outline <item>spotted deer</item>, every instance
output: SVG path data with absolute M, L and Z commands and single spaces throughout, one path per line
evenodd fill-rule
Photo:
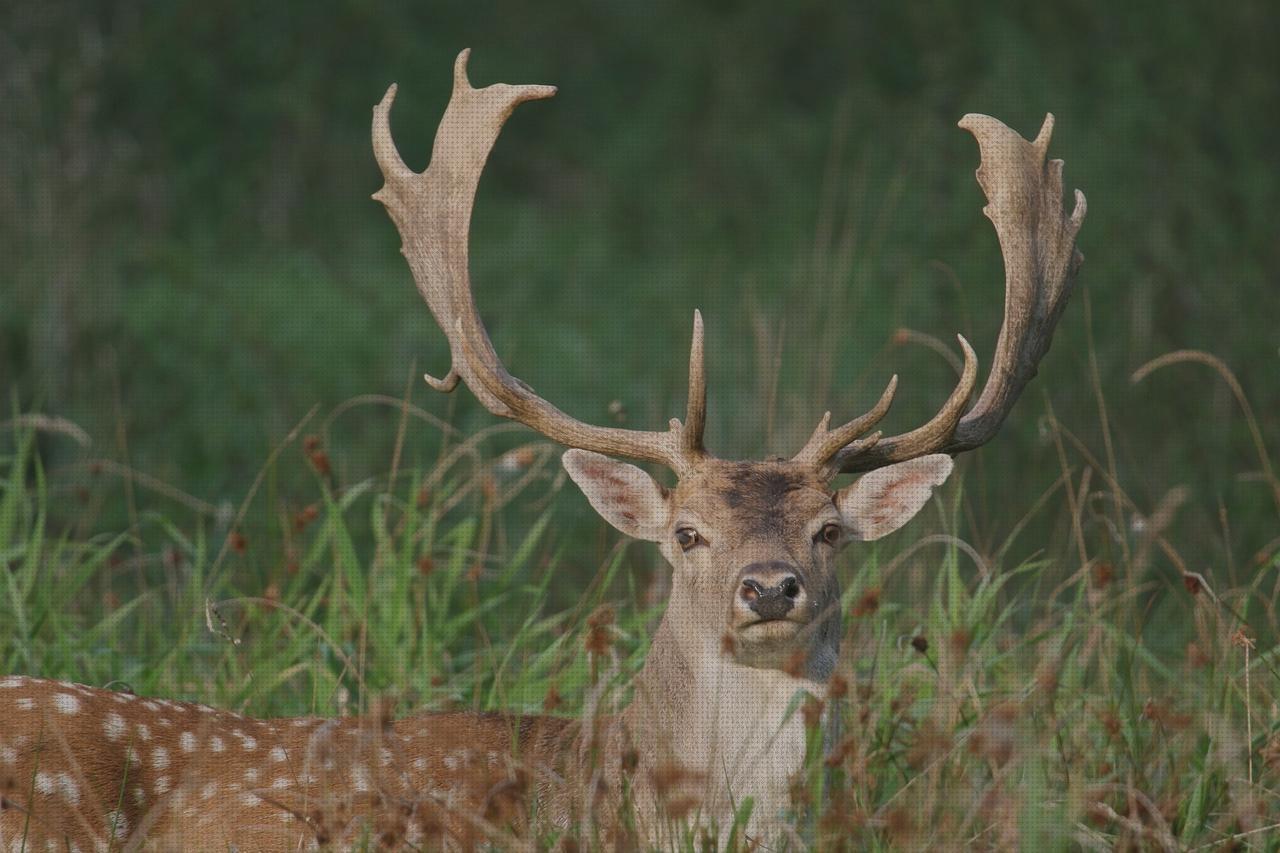
M 465 50 L 455 63 L 453 89 L 426 172 L 416 174 L 401 161 L 388 126 L 395 85 L 374 109 L 371 141 L 385 184 L 375 195 L 395 223 L 415 282 L 448 340 L 453 367 L 427 383 L 445 393 L 463 382 L 491 413 L 518 421 L 568 448 L 562 464 L 597 512 L 624 535 L 654 543 L 673 568 L 668 604 L 626 708 L 585 719 L 440 713 L 397 719 L 377 712 L 360 718 L 252 719 L 203 705 L 19 676 L 0 679 L 0 850 L 283 850 L 368 843 L 381 848 L 468 847 L 571 828 L 595 827 L 615 841 L 629 835 L 663 847 L 679 817 L 719 832 L 747 811 L 746 837 L 767 840 L 786 833 L 790 780 L 803 763 L 806 730 L 794 704 L 799 693 L 821 698 L 837 664 L 842 629 L 836 556 L 847 543 L 882 538 L 907 522 L 949 476 L 955 456 L 993 438 L 1047 350 L 1082 258 L 1073 245 L 1086 208 L 1079 190 L 1069 217 L 1062 206 L 1062 161 L 1046 159 L 1054 118 L 1029 142 L 990 116 L 969 114 L 959 124 L 978 140 L 981 162 L 976 172 L 1006 265 L 1006 303 L 991 372 L 974 402 L 977 359 L 962 336 L 962 375 L 936 416 L 916 429 L 888 437 L 873 429 L 891 407 L 896 376 L 870 411 L 835 427 L 828 412 L 792 458 L 737 462 L 713 457 L 703 444 L 706 396 L 703 320 L 694 314 L 686 416 L 660 432 L 591 425 L 568 416 L 506 370 L 477 312 L 468 276 L 469 222 L 478 179 L 502 125 L 520 103 L 554 95 L 549 85 L 471 87 Z M 673 487 L 617 457 L 652 463 L 674 472 Z M 843 472 L 863 475 L 839 489 L 832 482 Z

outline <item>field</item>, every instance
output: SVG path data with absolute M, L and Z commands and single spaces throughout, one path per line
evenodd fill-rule
M 847 551 L 842 570 L 846 638 L 829 708 L 795 707 L 812 725 L 806 771 L 795 782 L 795 849 L 1280 849 L 1280 484 L 1271 455 L 1280 449 L 1280 245 L 1275 240 L 1280 82 L 1265 64 L 1280 18 L 1264 3 L 1159 15 L 1072 2 L 1023 13 L 969 15 L 933 2 L 905 11 L 806 4 L 785 18 L 768 3 L 667 10 L 653 19 L 619 8 L 468 13 L 330 3 L 289 11 L 233 1 L 224 10 L 131 12 L 129 3 L 17 3 L 1 31 L 23 49 L 0 50 L 0 89 L 13 107 L 0 141 L 0 383 L 0 669 L 205 702 L 255 715 L 355 715 L 390 700 L 401 714 L 454 708 L 579 715 L 585 703 L 623 703 L 665 602 L 666 569 L 652 545 L 627 542 L 596 518 L 559 466 L 559 448 L 486 414 L 465 389 L 438 396 L 419 377 L 443 372 L 448 349 L 409 280 L 391 224 L 368 196 L 379 185 L 368 147 L 368 112 L 391 79 L 400 82 L 396 134 L 411 165 L 422 168 L 456 48 L 473 46 L 473 80 L 558 83 L 554 101 L 523 107 L 497 147 L 477 203 L 471 255 L 478 302 L 507 364 L 580 418 L 654 429 L 683 410 L 683 366 L 693 308 L 707 316 L 712 451 L 753 458 L 795 450 L 824 410 L 860 411 L 894 371 L 904 378 L 889 429 L 920 424 L 951 388 L 954 332 L 972 341 L 986 370 L 1000 319 L 1002 264 L 972 174 L 978 153 L 953 123 L 967 111 L 990 112 L 1029 136 L 1049 109 L 1059 122 L 1051 151 L 1089 197 L 1080 281 L 1041 371 L 992 445 L 966 457 L 920 518 L 886 540 Z

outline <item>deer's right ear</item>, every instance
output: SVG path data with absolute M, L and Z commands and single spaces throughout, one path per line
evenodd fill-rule
M 669 513 L 668 491 L 640 468 L 591 451 L 572 449 L 563 454 L 562 462 L 569 475 L 580 488 L 596 511 L 621 533 L 643 540 L 660 541 L 665 537 Z

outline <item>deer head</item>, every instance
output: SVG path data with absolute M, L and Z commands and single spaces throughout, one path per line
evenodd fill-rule
M 1082 192 L 1069 218 L 1062 210 L 1062 161 L 1045 159 L 1054 120 L 1048 115 L 1037 138 L 1030 143 L 995 119 L 971 113 L 959 123 L 977 138 L 983 159 L 976 175 L 990 203 L 984 210 L 996 229 L 1006 265 L 1006 306 L 993 366 L 977 402 L 969 405 L 977 376 L 977 358 L 967 341 L 958 335 L 965 362 L 959 382 L 934 418 L 919 428 L 889 438 L 871 430 L 889 409 L 898 382 L 894 376 L 873 409 L 833 429 L 828 411 L 804 447 L 789 460 L 729 461 L 714 458 L 703 446 L 706 395 L 702 317 L 695 311 L 686 417 L 659 432 L 588 425 L 565 414 L 508 372 L 493 347 L 474 305 L 468 273 L 468 225 L 479 175 L 502 125 L 518 104 L 555 95 L 553 86 L 500 84 L 474 90 L 466 78 L 467 50 L 455 62 L 452 97 L 438 130 L 428 170 L 412 172 L 398 155 L 388 126 L 395 85 L 374 110 L 373 147 L 386 184 L 373 197 L 384 204 L 402 236 L 404 253 L 420 291 L 448 339 L 454 363 L 443 379 L 425 377 L 436 390 L 452 391 L 461 379 L 493 414 L 517 420 L 571 449 L 563 457 L 564 466 L 598 513 L 624 534 L 656 543 L 676 572 L 667 619 L 689 656 L 729 653 L 750 667 L 781 668 L 802 654 L 807 677 L 825 679 L 834 664 L 840 628 L 834 554 L 848 542 L 878 539 L 910 520 L 951 472 L 953 455 L 983 445 L 996 433 L 1048 347 L 1082 258 L 1073 244 L 1086 210 Z M 677 485 L 668 489 L 639 468 L 610 457 L 657 462 L 676 473 Z M 836 490 L 831 483 L 841 472 L 867 472 L 852 485 Z

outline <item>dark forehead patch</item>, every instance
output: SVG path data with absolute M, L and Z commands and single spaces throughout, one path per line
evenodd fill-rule
M 748 508 L 754 505 L 776 505 L 790 492 L 803 487 L 803 479 L 796 473 L 770 467 L 764 468 L 752 465 L 740 465 L 730 470 L 723 493 L 724 499 L 731 509 Z
M 760 463 L 741 463 L 733 465 L 725 472 L 718 492 L 723 503 L 745 526 L 767 534 L 780 534 L 791 521 L 788 517 L 788 496 L 813 485 L 802 472 Z

